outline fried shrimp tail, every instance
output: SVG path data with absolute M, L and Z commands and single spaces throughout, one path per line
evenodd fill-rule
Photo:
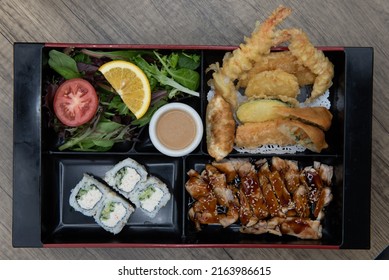
M 241 73 L 249 70 L 252 68 L 253 64 L 260 56 L 269 54 L 271 49 L 274 45 L 273 41 L 275 36 L 275 27 L 282 22 L 285 18 L 291 14 L 291 9 L 281 5 L 261 24 L 259 24 L 253 32 L 250 37 L 245 38 L 245 43 L 241 44 L 239 48 L 233 51 L 232 55 L 226 56 L 223 60 L 223 64 L 222 73 L 232 81 L 238 78 Z
M 289 34 L 285 37 L 290 37 L 290 43 L 288 47 L 291 53 L 296 57 L 298 61 L 309 69 L 313 73 L 317 75 L 314 82 L 312 91 L 311 96 L 308 100 L 308 102 L 311 101 L 321 95 L 332 85 L 332 81 L 334 74 L 334 66 L 324 54 L 322 51 L 315 48 L 309 40 L 305 32 L 299 29 L 286 29 L 279 33 L 284 34 Z
M 283 6 L 279 6 L 268 19 L 267 19 L 254 30 L 250 37 L 245 38 L 245 43 L 241 44 L 238 48 L 231 53 L 227 53 L 223 59 L 223 64 L 221 68 L 217 63 L 209 66 L 208 70 L 214 70 L 213 77 L 213 83 L 215 90 L 219 92 L 234 110 L 237 106 L 237 101 L 236 90 L 234 82 L 243 72 L 247 72 L 252 68 L 253 64 L 260 56 L 269 54 L 272 46 L 275 35 L 275 27 L 285 19 L 291 13 L 291 9 L 287 8 Z
M 246 88 L 248 83 L 253 77 L 262 72 L 267 71 L 279 69 L 291 74 L 295 75 L 298 81 L 299 86 L 303 86 L 313 84 L 316 77 L 310 70 L 303 65 L 298 62 L 296 57 L 289 51 L 279 51 L 275 52 L 272 52 L 266 56 L 261 57 L 253 66 L 249 71 L 241 74 L 238 79 L 238 87 Z

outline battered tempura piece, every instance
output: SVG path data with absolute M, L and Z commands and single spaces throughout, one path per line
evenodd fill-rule
M 332 84 L 332 80 L 334 75 L 334 66 L 324 54 L 321 50 L 316 49 L 309 40 L 306 34 L 302 30 L 298 29 L 287 29 L 280 31 L 281 36 L 288 37 L 288 35 L 290 39 L 290 43 L 288 47 L 292 54 L 297 58 L 299 62 L 305 66 L 310 70 L 317 76 L 313 85 L 313 89 L 311 93 L 311 97 L 307 100 L 308 102 L 323 94 Z
M 332 119 L 332 115 L 330 111 L 324 107 L 277 107 L 276 113 L 280 116 L 285 118 L 289 118 L 296 119 L 303 122 L 317 126 L 322 130 L 326 131 L 330 128 Z
M 256 148 L 262 145 L 269 144 L 277 144 L 281 146 L 291 145 L 296 142 L 288 136 L 282 133 L 278 129 L 278 124 L 283 121 L 279 119 L 270 121 L 255 123 L 248 123 L 241 125 L 237 126 L 236 134 L 235 143 L 237 147 L 252 148 Z
M 325 140 L 325 135 L 323 131 L 317 127 L 293 120 L 282 120 L 278 128 L 279 131 L 293 139 L 294 143 L 302 146 L 314 152 L 320 153 L 324 149 L 328 147 L 328 145 Z
M 241 104 L 236 111 L 236 115 L 240 123 L 253 122 L 261 122 L 275 119 L 280 118 L 278 111 L 279 107 L 289 107 L 290 105 L 289 103 L 283 102 L 279 100 L 271 99 L 259 99 L 255 98 Z
M 294 98 L 296 98 L 299 92 L 299 85 L 296 76 L 295 76 L 277 68 L 276 70 L 264 71 L 257 74 L 251 78 L 248 82 L 247 87 L 244 94 L 248 97 L 270 96 L 274 97 L 283 96 Z
M 298 62 L 296 57 L 289 51 L 280 51 L 276 52 L 272 52 L 265 56 L 261 56 L 255 63 L 251 69 L 247 72 L 242 73 L 239 78 L 238 85 L 239 87 L 246 88 L 249 81 L 256 75 L 264 71 L 274 70 L 279 69 L 291 74 L 295 75 L 298 81 L 299 86 L 303 86 L 313 84 L 316 77 L 308 68 Z
M 210 65 L 208 69 L 209 70 L 210 69 L 215 71 L 213 75 L 213 80 L 211 80 L 211 84 L 214 86 L 215 90 L 219 92 L 224 99 L 230 104 L 232 110 L 236 108 L 238 104 L 237 95 L 237 91 L 233 82 L 225 75 L 221 72 L 221 68 L 219 67 L 219 63 L 215 63 L 217 64 Z
M 272 15 L 256 28 L 251 35 L 251 37 L 245 38 L 245 43 L 231 53 L 226 54 L 224 58 L 222 68 L 217 64 L 210 65 L 208 69 L 216 71 L 213 74 L 213 83 L 215 90 L 219 92 L 231 106 L 234 110 L 237 107 L 237 99 L 236 90 L 233 82 L 243 73 L 251 69 L 253 65 L 253 63 L 259 56 L 269 54 L 271 47 L 275 45 L 273 41 L 275 36 L 274 29 L 280 23 L 291 13 L 291 9 L 287 8 L 283 6 L 279 6 L 272 14 Z
M 291 122 L 280 126 L 280 130 L 286 133 L 291 133 L 292 136 L 295 137 L 296 143 L 306 147 L 310 150 L 314 152 L 320 153 L 324 149 L 328 148 L 328 145 L 325 139 L 325 133 L 320 129 L 314 126 L 297 121 L 291 120 Z
M 235 123 L 231 109 L 230 105 L 225 101 L 223 97 L 218 94 L 216 94 L 210 101 L 207 106 L 206 115 L 206 136 L 208 153 L 214 158 L 218 161 L 221 160 L 231 152 L 233 148 L 235 133 Z
M 312 125 L 316 126 L 325 131 L 326 131 L 331 127 L 332 115 L 330 111 L 324 107 L 290 107 L 288 103 L 282 102 L 278 100 L 260 99 L 253 99 L 241 104 L 238 108 L 236 113 L 238 118 L 241 123 L 256 122 L 262 122 L 282 118 L 287 119 L 293 119 Z
M 286 119 L 278 119 L 259 123 L 246 123 L 237 127 L 235 142 L 238 147 L 255 148 L 267 144 L 276 144 L 281 146 L 292 145 L 301 145 L 315 152 L 319 152 L 328 147 L 328 145 L 325 140 L 324 132 L 315 126 L 308 125 L 298 121 Z

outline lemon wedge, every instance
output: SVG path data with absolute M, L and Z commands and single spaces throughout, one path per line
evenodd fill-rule
M 147 111 L 150 105 L 151 97 L 151 93 L 149 81 L 146 75 L 139 67 L 132 63 L 120 60 L 114 60 L 100 66 L 99 70 L 115 90 L 121 97 L 123 101 L 129 109 L 136 117 L 138 119 L 142 117 Z

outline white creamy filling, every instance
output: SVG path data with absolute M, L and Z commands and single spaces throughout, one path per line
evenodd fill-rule
M 125 171 L 125 173 L 121 181 L 121 183 L 119 187 L 122 190 L 126 192 L 128 192 L 132 191 L 135 185 L 140 181 L 141 177 L 136 171 L 135 169 L 127 167 Z
M 94 206 L 99 202 L 102 197 L 102 193 L 95 187 L 93 187 L 86 193 L 81 196 L 77 201 L 81 208 L 88 210 L 93 209 Z
M 113 212 L 111 212 L 108 219 L 101 219 L 102 224 L 103 224 L 108 227 L 114 227 L 125 217 L 127 209 L 126 211 L 126 209 L 123 205 L 122 203 L 115 203 L 115 207 Z
M 163 191 L 158 188 L 154 187 L 155 190 L 149 198 L 140 201 L 141 205 L 142 208 L 149 212 L 152 212 L 156 208 L 163 196 Z

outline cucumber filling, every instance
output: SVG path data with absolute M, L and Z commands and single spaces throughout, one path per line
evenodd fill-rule
M 80 189 L 77 194 L 76 197 L 77 202 L 81 208 L 88 210 L 93 209 L 97 203 L 101 200 L 103 193 L 102 195 L 101 191 L 93 184 L 85 186 L 85 187 Z
M 155 187 L 151 185 L 146 188 L 146 189 L 139 193 L 138 199 L 139 199 L 142 208 L 149 212 L 153 212 L 157 207 L 163 196 L 163 191 L 159 188 Z
M 127 212 L 126 208 L 124 207 L 122 203 L 118 202 L 111 202 L 107 204 L 106 204 L 102 211 L 100 215 L 100 220 L 105 226 L 110 227 L 115 227 L 125 216 Z
M 117 188 L 118 188 L 126 192 L 131 192 L 136 184 L 140 181 L 141 177 L 137 172 L 135 169 L 128 167 L 123 167 L 116 173 L 115 178 Z

